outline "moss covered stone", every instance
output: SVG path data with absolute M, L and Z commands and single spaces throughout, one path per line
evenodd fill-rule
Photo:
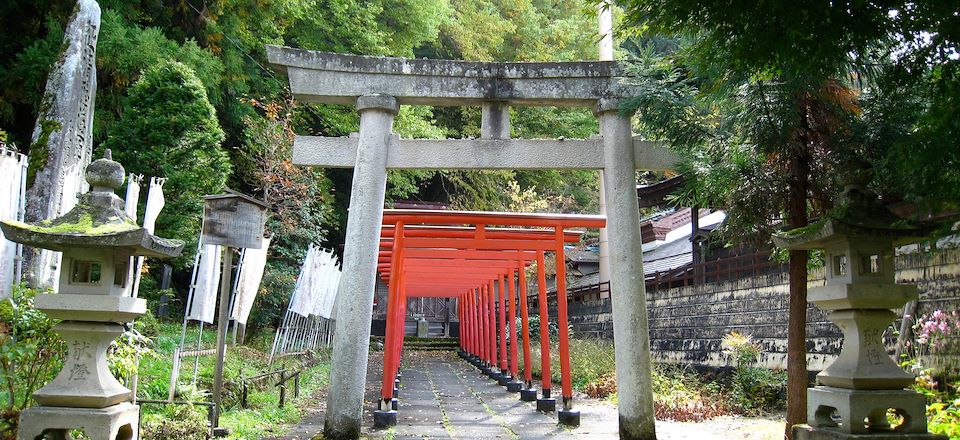
M 61 129 L 63 125 L 58 121 L 45 119 L 40 122 L 41 131 L 36 141 L 30 145 L 29 151 L 27 175 L 27 183 L 28 187 L 32 187 L 35 181 L 37 173 L 46 165 L 49 157 L 49 141 L 50 137 L 53 132 Z

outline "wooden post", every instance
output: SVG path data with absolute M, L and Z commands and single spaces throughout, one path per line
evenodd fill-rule
M 280 371 L 279 394 L 279 402 L 278 407 L 283 408 L 285 404 L 286 390 L 286 382 L 287 378 L 285 369 Z
M 532 372 L 528 315 L 527 292 L 527 283 L 526 279 L 525 266 L 523 262 L 519 262 L 519 278 L 520 292 L 519 296 L 521 319 L 524 367 L 524 374 L 525 388 L 529 389 L 532 385 Z
M 507 326 L 506 322 L 507 316 L 506 310 L 507 306 L 505 283 L 505 276 L 497 276 L 498 283 L 497 302 L 499 317 L 498 329 L 499 339 L 499 364 L 500 372 L 509 375 L 509 366 L 507 356 L 507 348 L 506 344 L 507 330 Z
M 566 278 L 563 235 L 563 229 L 556 226 L 556 285 L 558 305 L 559 344 L 561 375 L 561 392 L 564 410 L 570 410 L 572 403 L 572 384 L 570 367 L 567 305 Z
M 516 282 L 515 270 L 511 269 L 509 272 L 508 285 L 508 305 L 507 338 L 509 341 L 508 355 L 510 374 L 514 381 L 518 380 L 519 373 L 518 364 L 518 332 L 516 326 L 517 311 L 516 294 Z
M 217 356 L 214 374 L 213 399 L 215 407 L 213 414 L 213 425 L 215 428 L 219 426 L 219 417 L 222 409 L 221 405 L 222 399 L 223 377 L 223 371 L 226 348 L 227 331 L 229 316 L 229 300 L 231 287 L 233 256 L 231 247 L 224 247 L 223 265 L 220 290 L 218 324 L 217 331 Z
M 544 398 L 550 398 L 551 382 L 549 324 L 548 301 L 546 291 L 544 251 L 537 251 L 538 304 L 540 317 L 541 361 L 541 375 L 542 382 L 541 387 Z

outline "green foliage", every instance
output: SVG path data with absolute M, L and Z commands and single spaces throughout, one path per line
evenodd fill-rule
M 571 1 L 547 2 L 532 0 L 513 1 L 509 0 L 453 0 L 453 18 L 441 28 L 441 42 L 453 43 L 438 49 L 444 57 L 488 61 L 546 61 L 596 58 L 596 47 L 595 14 L 589 4 Z
M 759 358 L 761 351 L 759 345 L 753 342 L 751 337 L 737 332 L 731 332 L 724 337 L 721 343 L 721 347 L 724 352 L 732 357 L 735 366 L 749 366 L 755 363 Z
M 698 422 L 711 419 L 720 416 L 734 414 L 735 410 L 716 382 L 705 381 L 701 376 L 694 371 L 681 366 L 665 365 L 656 365 L 653 374 L 654 409 L 657 420 L 671 420 L 683 422 Z
M 254 339 L 251 344 L 233 347 L 227 351 L 225 366 L 225 380 L 224 412 L 221 416 L 221 424 L 232 431 L 230 438 L 243 439 L 282 434 L 277 425 L 292 424 L 299 421 L 305 403 L 312 399 L 316 391 L 327 384 L 329 372 L 329 353 L 319 352 L 299 359 L 287 358 L 272 365 L 267 365 L 267 353 L 261 350 L 270 350 L 269 341 L 262 337 Z M 143 355 L 140 362 L 138 395 L 142 399 L 166 399 L 172 366 L 172 354 L 180 339 L 180 325 L 171 323 L 151 324 L 144 324 L 144 333 L 150 337 L 152 353 Z M 165 439 L 178 435 L 187 438 L 202 438 L 207 427 L 206 407 L 198 405 L 144 405 L 144 438 Z M 176 401 L 209 402 L 210 396 L 207 390 L 211 387 L 215 360 L 213 356 L 200 357 L 197 386 L 189 383 L 193 375 L 193 358 L 185 358 L 181 368 L 179 384 L 176 390 Z M 276 370 L 282 368 L 301 371 L 300 383 L 301 391 L 299 398 L 294 398 L 291 383 L 288 388 L 286 406 L 279 408 L 278 390 L 273 380 L 251 385 L 248 398 L 249 408 L 244 409 L 239 406 L 240 378 Z M 203 347 L 213 346 L 216 336 L 215 331 L 208 330 L 203 333 Z M 195 329 L 189 329 L 191 344 L 196 342 Z
M 141 424 L 142 438 L 149 439 L 156 439 L 175 438 L 189 440 L 207 440 L 209 432 L 206 407 L 197 405 L 174 405 L 163 405 L 159 411 L 146 411 Z M 184 387 L 181 391 L 180 398 L 187 402 L 200 402 L 209 400 L 209 393 L 205 392 L 194 387 Z
M 0 399 L 3 403 L 0 407 L 0 438 L 6 438 L 15 432 L 20 411 L 33 404 L 32 393 L 51 379 L 59 370 L 65 347 L 59 336 L 53 329 L 56 322 L 34 307 L 33 300 L 38 291 L 19 285 L 14 285 L 11 297 L 0 301 Z
M 939 434 L 948 436 L 951 440 L 960 439 L 960 397 L 951 403 L 938 402 L 928 405 L 926 414 L 928 421 L 928 428 L 931 433 Z
M 871 3 L 844 4 L 824 2 L 771 1 L 760 4 L 748 1 L 718 2 L 687 0 L 635 0 L 624 2 L 630 20 L 654 32 L 670 35 L 688 35 L 695 40 L 691 51 L 711 65 L 730 67 L 731 73 L 750 76 L 760 73 L 769 73 L 788 78 L 813 77 L 828 77 L 845 67 L 850 54 L 862 56 L 871 53 L 876 41 L 888 37 L 892 24 L 891 10 L 905 7 L 909 2 L 888 2 L 881 6 Z
M 149 310 L 147 315 L 139 319 L 115 340 L 111 342 L 108 352 L 108 365 L 112 374 L 121 382 L 129 381 L 137 370 L 137 366 L 140 358 L 152 354 L 151 343 L 150 339 L 141 333 L 148 325 L 155 324 L 155 320 Z
M 761 367 L 750 366 L 736 367 L 731 378 L 731 385 L 730 396 L 733 403 L 747 413 L 759 413 L 782 410 L 786 403 L 786 373 L 781 370 L 773 370 Z
M 202 84 L 190 68 L 176 61 L 163 61 L 147 69 L 130 91 L 129 105 L 119 122 L 111 128 L 109 138 L 101 147 L 113 149 L 115 159 L 123 164 L 128 172 L 167 178 L 164 190 L 166 200 L 165 215 L 158 217 L 157 235 L 181 239 L 188 243 L 178 262 L 181 266 L 192 258 L 192 250 L 199 231 L 203 195 L 213 194 L 222 190 L 231 168 L 228 156 L 220 146 L 224 136 Z
M 539 315 L 532 315 L 528 317 L 529 332 L 529 336 L 531 343 L 540 341 L 541 335 L 541 327 L 542 327 Z M 558 341 L 559 333 L 559 324 L 554 320 L 548 322 L 549 339 L 554 342 Z M 518 329 L 521 328 L 522 321 L 518 318 L 516 325 Z M 568 331 L 572 332 L 572 325 L 568 325 Z
M 732 357 L 734 368 L 730 381 L 730 395 L 732 402 L 742 410 L 748 412 L 763 412 L 782 409 L 785 403 L 786 391 L 786 374 L 782 371 L 755 366 L 761 353 L 761 347 L 748 336 L 737 332 L 732 332 L 724 337 L 721 345 L 725 353 Z
M 615 375 L 615 362 L 612 342 L 600 339 L 583 339 L 571 338 L 569 342 L 570 350 L 570 363 L 572 384 L 574 389 L 581 391 L 591 384 L 600 381 Z M 559 347 L 557 342 L 552 342 L 550 349 L 551 380 L 559 386 L 561 379 L 561 374 L 559 360 Z M 535 340 L 531 337 L 531 364 L 533 374 L 539 377 L 542 373 L 541 350 L 539 339 Z

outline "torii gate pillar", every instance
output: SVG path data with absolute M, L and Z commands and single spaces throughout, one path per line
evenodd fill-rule
M 379 236 L 383 213 L 387 172 L 387 160 L 392 138 L 392 124 L 399 107 L 395 97 L 383 95 L 359 96 L 356 106 L 360 114 L 360 130 L 350 200 L 342 267 L 352 269 L 343 272 L 336 299 L 337 315 L 330 380 L 330 389 L 338 391 L 329 395 L 324 430 L 326 438 L 338 439 L 342 438 L 355 439 L 360 437 L 363 401 L 373 303 L 379 242 L 370 238 Z
M 600 100 L 597 109 L 603 143 L 604 170 L 601 174 L 604 182 L 608 235 L 617 239 L 609 242 L 610 276 L 610 291 L 614 332 L 620 439 L 655 439 L 651 361 L 649 343 L 645 285 L 642 261 L 640 223 L 636 184 L 630 115 L 620 114 L 618 101 Z

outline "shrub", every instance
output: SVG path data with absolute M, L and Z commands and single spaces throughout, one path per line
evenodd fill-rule
M 734 331 L 725 336 L 722 341 L 721 346 L 723 351 L 733 358 L 734 362 L 734 366 L 751 365 L 759 359 L 760 348 L 757 344 L 753 342 L 751 337 Z
M 541 326 L 540 317 L 537 315 L 532 315 L 528 317 L 529 333 L 531 342 L 539 342 L 541 335 Z M 556 344 L 559 338 L 559 324 L 554 320 L 550 320 L 548 325 L 549 339 Z M 521 318 L 517 318 L 516 323 L 516 328 L 521 329 L 522 327 L 522 322 Z M 572 325 L 568 324 L 568 334 L 573 334 Z
M 731 331 L 723 340 L 721 345 L 723 349 L 732 359 L 735 368 L 730 381 L 730 396 L 733 402 L 743 410 L 750 412 L 775 410 L 780 409 L 785 405 L 786 387 L 786 374 L 782 371 L 778 371 L 756 366 L 761 350 L 758 344 L 753 341 L 750 336 Z
M 209 425 L 206 406 L 182 405 L 169 404 L 164 406 L 160 412 L 146 414 L 141 422 L 142 438 L 147 439 L 164 439 L 175 438 L 179 440 L 207 440 L 209 431 Z M 191 386 L 177 389 L 181 399 L 188 402 L 209 400 L 209 394 Z
M 231 166 L 227 153 L 220 146 L 224 136 L 204 87 L 192 68 L 175 61 L 160 61 L 145 70 L 139 80 L 130 88 L 128 105 L 117 123 L 112 126 L 102 147 L 112 149 L 115 158 L 125 166 L 127 172 L 166 178 L 164 189 L 166 202 L 165 213 L 157 219 L 157 235 L 180 239 L 187 241 L 183 254 L 175 260 L 177 267 L 184 267 L 191 263 L 199 229 L 204 195 L 217 193 L 222 190 L 231 171 Z
M 937 309 L 929 315 L 923 315 L 919 317 L 913 327 L 916 338 L 911 348 L 913 357 L 917 364 L 933 369 L 933 375 L 948 378 L 960 374 L 960 328 L 960 313 L 955 310 L 950 313 Z
M 960 397 L 949 404 L 942 402 L 938 402 L 928 405 L 927 410 L 928 426 L 931 433 L 946 435 L 952 439 L 960 438 Z
M 64 345 L 58 334 L 52 330 L 56 322 L 34 307 L 33 298 L 39 291 L 16 284 L 10 298 L 0 301 L 0 399 L 4 400 L 0 412 L 0 438 L 6 438 L 7 434 L 15 433 L 20 411 L 33 403 L 32 393 L 51 379 L 60 368 Z
M 658 365 L 653 371 L 653 383 L 655 416 L 659 420 L 671 420 L 685 422 L 698 422 L 734 413 L 734 409 L 728 400 L 721 394 L 719 386 L 711 382 L 706 382 L 695 372 L 683 367 Z
M 595 398 L 605 398 L 615 393 L 617 385 L 615 375 L 605 374 L 596 380 L 587 384 L 584 389 L 584 393 L 590 397 Z

